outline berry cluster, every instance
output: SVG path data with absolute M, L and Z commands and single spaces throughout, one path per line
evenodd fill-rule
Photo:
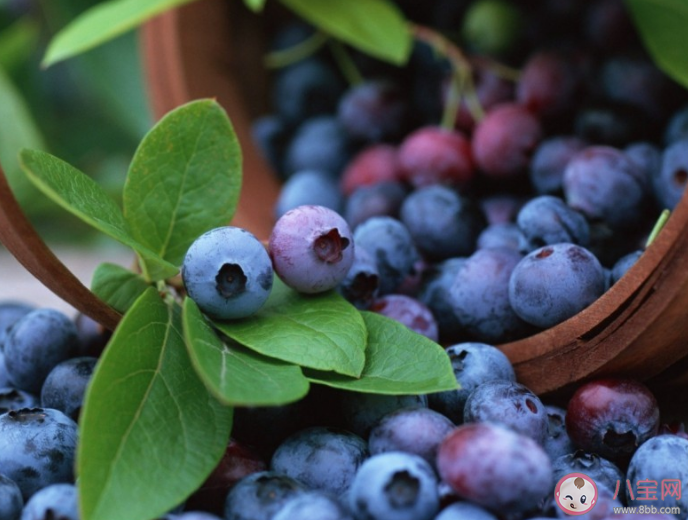
M 285 182 L 275 208 L 276 218 L 301 205 L 323 205 L 341 214 L 354 232 L 354 263 L 339 291 L 356 306 L 398 318 L 416 330 L 446 344 L 459 341 L 509 342 L 561 323 L 593 303 L 631 267 L 641 254 L 662 209 L 673 209 L 684 192 L 688 163 L 688 95 L 656 67 L 645 53 L 621 0 L 598 0 L 586 3 L 528 0 L 522 7 L 498 0 L 459 2 L 435 0 L 420 8 L 412 1 L 397 2 L 414 24 L 417 42 L 408 67 L 396 69 L 355 53 L 351 56 L 365 79 L 347 88 L 330 55 L 323 50 L 276 71 L 273 94 L 275 113 L 256 120 L 253 129 L 258 145 Z M 284 25 L 274 36 L 273 49 L 281 51 L 310 36 L 309 28 L 297 23 Z M 444 34 L 461 27 L 460 50 Z

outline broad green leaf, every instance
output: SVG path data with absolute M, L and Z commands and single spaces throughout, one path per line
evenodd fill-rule
M 661 69 L 682 85 L 688 88 L 688 56 L 685 51 L 688 46 L 688 33 L 685 29 L 688 25 L 688 3 L 684 0 L 626 0 L 629 10 L 645 44 L 657 65 Z
M 40 149 L 45 147 L 44 141 L 24 99 L 19 91 L 0 67 L 0 162 L 15 197 L 28 214 L 35 214 L 50 206 L 50 201 L 38 191 L 22 172 L 19 160 L 19 153 L 22 148 L 27 147 Z
M 289 288 L 276 276 L 270 297 L 262 309 L 253 317 L 241 320 L 213 323 L 217 328 L 234 340 L 264 355 L 302 366 L 323 370 L 329 370 L 355 377 L 360 374 L 365 362 L 366 328 L 359 311 L 333 291 L 317 295 L 303 295 Z
M 103 263 L 98 266 L 94 272 L 91 285 L 91 290 L 101 299 L 118 311 L 124 313 L 132 306 L 136 299 L 148 289 L 150 285 L 146 280 L 139 275 L 118 265 L 107 263 Z
M 309 385 L 300 368 L 272 358 L 265 357 L 234 342 L 222 340 L 203 315 L 195 302 L 189 298 L 185 298 L 183 314 L 184 335 L 191 359 L 199 375 L 213 394 L 224 404 L 239 406 L 256 406 L 279 405 L 295 401 L 303 397 L 308 391 Z
M 11 25 L 0 32 L 0 66 L 6 71 L 11 71 L 28 60 L 37 47 L 39 43 L 40 30 L 38 21 L 29 15 L 26 15 L 16 21 Z
M 285 5 L 312 24 L 335 37 L 377 58 L 401 65 L 408 60 L 412 45 L 412 37 L 406 22 L 400 10 L 389 0 L 281 0 Z
M 379 314 L 363 311 L 362 315 L 368 330 L 368 342 L 366 352 L 366 363 L 360 378 L 356 379 L 342 376 L 338 374 L 306 370 L 306 375 L 312 382 L 352 391 L 396 395 L 430 393 L 454 389 L 458 387 L 449 358 L 441 346 L 423 336 L 409 330 L 405 325 Z
M 255 12 L 260 12 L 263 10 L 266 0 L 244 0 L 244 2 L 247 6 L 250 9 Z
M 164 304 L 154 288 L 149 288 L 135 303 L 119 325 L 98 363 L 87 393 L 80 420 L 80 441 L 77 454 L 77 468 L 81 516 L 82 520 L 148 520 L 159 517 L 180 503 L 201 485 L 220 459 L 227 445 L 232 422 L 232 409 L 222 405 L 208 392 L 191 365 L 182 336 L 180 311 Z
M 146 274 L 152 281 L 171 277 L 178 273 L 179 268 L 165 261 L 133 238 L 130 234 L 122 212 L 112 198 L 104 192 L 95 181 L 69 164 L 47 153 L 34 150 L 22 150 L 20 157 L 21 165 L 29 179 L 45 194 L 73 214 L 100 231 L 137 251 L 142 258 Z
M 91 49 L 98 45 L 132 29 L 151 18 L 170 9 L 189 3 L 194 0 L 110 0 L 96 5 L 87 10 L 59 32 L 55 36 L 50 43 L 43 61 L 43 66 L 48 66 Z
M 141 142 L 130 167 L 124 189 L 124 215 L 133 237 L 172 264 L 180 265 L 188 248 L 196 238 L 210 229 L 228 224 L 235 211 L 241 184 L 241 151 L 232 126 L 224 110 L 214 100 L 201 100 L 186 104 L 166 114 Z

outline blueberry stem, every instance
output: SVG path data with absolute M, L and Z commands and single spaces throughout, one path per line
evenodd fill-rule
M 364 82 L 364 78 L 343 44 L 337 40 L 330 39 L 328 43 L 333 56 L 342 73 L 350 85 L 353 86 L 359 85 Z
M 467 107 L 475 121 L 480 121 L 484 116 L 484 111 L 479 101 L 476 93 L 472 75 L 473 71 L 472 66 L 469 60 L 460 48 L 443 35 L 432 28 L 417 24 L 410 24 L 410 30 L 413 36 L 417 41 L 422 42 L 429 46 L 448 61 L 455 73 L 461 74 L 464 79 L 461 92 L 466 102 Z M 446 118 L 443 115 L 443 127 Z M 449 109 L 445 106 L 445 114 Z
M 38 280 L 55 294 L 77 310 L 110 330 L 114 330 L 121 318 L 120 314 L 96 296 L 58 259 L 41 238 L 25 215 L 13 194 L 3 171 L 0 166 L 0 240 L 11 254 Z
M 670 210 L 664 209 L 661 213 L 656 222 L 646 242 L 645 248 L 649 247 L 650 245 L 656 238 L 666 223 L 670 215 Z
M 264 63 L 267 68 L 282 68 L 298 62 L 316 53 L 329 40 L 329 36 L 321 31 L 317 31 L 312 35 L 300 42 L 292 46 L 282 50 L 273 51 L 267 54 L 264 59 Z
M 454 130 L 461 100 L 461 93 L 464 88 L 465 82 L 465 74 L 458 70 L 454 70 L 451 77 L 451 81 L 447 95 L 446 101 L 442 117 L 441 127 L 448 130 Z

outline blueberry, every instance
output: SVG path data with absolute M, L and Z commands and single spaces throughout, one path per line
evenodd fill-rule
M 517 224 L 526 241 L 525 246 L 528 252 L 546 245 L 551 245 L 566 242 L 587 246 L 590 240 L 590 230 L 587 220 L 582 214 L 568 206 L 561 198 L 549 195 L 542 195 L 533 198 L 521 208 L 517 216 Z
M 664 143 L 667 147 L 677 141 L 688 138 L 688 105 L 686 105 L 672 115 L 665 129 Z
M 509 300 L 514 311 L 522 319 L 538 327 L 549 328 L 573 316 L 590 305 L 602 295 L 606 287 L 605 274 L 601 264 L 591 252 L 580 246 L 568 243 L 559 243 L 534 250 L 521 260 L 514 268 L 509 281 Z
M 313 427 L 298 432 L 286 439 L 277 449 L 273 455 L 270 465 L 273 472 L 291 477 L 310 488 L 330 492 L 338 496 L 347 492 L 358 469 L 368 456 L 368 449 L 365 441 L 356 435 L 344 430 L 321 427 Z
M 311 170 L 305 170 L 294 173 L 282 186 L 275 208 L 275 215 L 278 219 L 288 211 L 302 205 L 318 205 L 326 207 L 336 212 L 341 212 L 345 203 L 336 180 L 329 174 Z
M 405 325 L 411 330 L 428 338 L 434 341 L 438 341 L 439 334 L 437 323 L 430 309 L 418 300 L 408 296 L 400 294 L 389 294 L 376 299 L 371 305 L 370 310 L 377 313 L 395 320 Z
M 402 204 L 407 195 L 407 188 L 399 182 L 391 181 L 386 181 L 371 185 L 363 185 L 354 190 L 345 202 L 344 216 L 349 225 L 353 229 L 370 218 L 378 216 L 398 217 Z
M 367 438 L 371 430 L 383 416 L 395 410 L 410 407 L 427 407 L 428 399 L 425 395 L 389 395 L 347 392 L 341 394 L 340 403 L 340 410 L 342 418 L 342 426 L 362 437 Z
M 659 435 L 648 440 L 638 448 L 631 458 L 626 476 L 632 485 L 633 497 L 626 495 L 630 506 L 648 505 L 649 492 L 655 491 L 655 498 L 651 503 L 657 507 L 679 507 L 681 513 L 675 517 L 685 519 L 688 508 L 688 440 L 672 435 Z M 673 494 L 665 493 L 662 498 L 662 487 L 666 481 L 670 481 L 679 488 L 674 490 Z
M 595 498 L 594 507 L 587 512 L 576 516 L 579 518 L 589 520 L 609 520 L 613 519 L 614 508 L 623 507 L 623 503 L 618 498 L 614 499 L 614 490 L 609 491 L 605 486 L 598 486 L 598 494 Z M 569 519 L 572 517 L 565 511 L 553 499 L 551 507 L 556 513 L 556 518 L 565 519 Z M 627 519 L 630 515 L 624 515 L 620 518 Z
M 453 311 L 449 290 L 456 274 L 465 260 L 464 258 L 452 258 L 436 264 L 424 274 L 416 297 L 430 309 L 438 324 L 440 339 L 443 343 L 457 341 L 463 332 Z
M 10 385 L 9 377 L 6 366 L 5 361 L 5 357 L 1 347 L 0 348 L 0 387 L 6 387 Z
M 515 103 L 503 103 L 492 108 L 477 126 L 473 134 L 472 145 L 473 154 L 476 164 L 483 173 L 492 178 L 507 178 L 517 176 L 527 171 L 533 153 L 542 139 L 542 127 L 537 117 L 522 106 Z
M 663 153 L 660 175 L 655 185 L 656 195 L 661 207 L 672 210 L 682 198 L 688 178 L 688 138 L 676 141 L 666 148 Z
M 473 423 L 459 426 L 441 442 L 437 462 L 440 477 L 450 485 L 461 497 L 496 512 L 515 512 L 531 510 L 539 505 L 551 490 L 552 476 L 551 462 L 543 448 L 530 437 L 520 434 L 500 425 L 491 423 Z
M 486 225 L 485 218 L 479 206 L 449 187 L 435 185 L 418 189 L 406 197 L 401 207 L 400 218 L 409 231 L 418 250 L 427 258 L 434 260 L 442 260 L 452 257 L 468 255 L 474 250 L 478 235 Z
M 338 117 L 343 126 L 354 138 L 365 141 L 373 142 L 394 140 L 402 135 L 405 130 L 408 114 L 408 107 L 402 91 L 395 84 L 388 81 L 373 80 L 361 83 L 350 88 L 339 101 L 338 110 Z
M 457 131 L 451 131 L 432 126 L 422 127 L 407 135 L 400 145 L 399 156 L 405 179 L 416 188 L 439 183 L 465 184 L 473 178 L 475 169 L 471 155 L 470 142 L 463 134 Z
M 457 502 L 450 505 L 443 509 L 438 516 L 436 516 L 434 520 L 497 520 L 497 517 L 480 506 L 467 502 Z
M 482 209 L 487 219 L 488 225 L 515 222 L 516 216 L 523 205 L 528 200 L 524 197 L 506 193 L 500 193 L 482 197 L 479 202 Z
M 86 388 L 90 380 L 97 362 L 97 358 L 87 357 L 78 357 L 64 361 L 53 368 L 44 382 L 41 392 L 41 407 L 57 409 L 76 421 L 78 420 Z
M 412 407 L 396 410 L 387 414 L 372 428 L 368 440 L 368 445 L 371 455 L 393 451 L 409 453 L 420 456 L 428 462 L 431 466 L 435 465 L 437 452 L 440 442 L 456 426 L 448 418 L 437 412 L 425 407 Z
M 604 487 L 613 493 L 618 482 L 623 482 L 624 477 L 624 473 L 616 464 L 593 453 L 589 453 L 582 450 L 577 450 L 568 454 L 552 459 L 553 475 L 553 485 L 566 475 L 572 473 L 583 473 L 592 479 L 599 488 Z
M 578 108 L 574 123 L 574 134 L 586 142 L 615 147 L 623 147 L 634 141 L 645 139 L 650 137 L 648 130 L 649 125 L 641 110 L 625 104 L 612 103 L 609 101 L 590 103 L 589 105 Z
M 273 89 L 273 101 L 279 115 L 290 125 L 295 125 L 307 119 L 324 114 L 332 114 L 336 109 L 339 97 L 344 92 L 344 84 L 334 70 L 324 62 L 318 59 L 307 59 L 285 68 L 277 75 Z
M 224 520 L 271 520 L 274 516 L 289 499 L 296 495 L 306 491 L 305 486 L 297 481 L 285 475 L 281 475 L 267 471 L 250 474 L 240 480 L 231 490 L 227 496 L 225 504 Z
M 13 387 L 0 388 L 0 414 L 13 410 L 17 410 L 23 408 L 32 408 L 40 404 L 37 397 L 24 391 L 12 388 Z
M 584 450 L 596 453 L 603 457 L 620 464 L 626 463 L 638 446 L 656 434 L 659 427 L 659 411 L 656 399 L 646 386 L 640 382 L 626 379 L 597 379 L 579 387 L 569 401 L 567 409 L 566 424 L 569 435 L 575 445 Z
M 268 249 L 275 271 L 285 284 L 302 293 L 318 293 L 335 288 L 346 276 L 354 260 L 354 243 L 349 226 L 339 214 L 325 207 L 305 205 L 286 212 L 275 224 L 269 239 Z
M 341 189 L 346 196 L 350 195 L 358 188 L 362 186 L 368 186 L 385 182 L 400 182 L 403 175 L 396 146 L 388 144 L 375 144 L 366 147 L 354 156 L 343 171 L 341 178 Z
M 513 310 L 509 300 L 509 281 L 513 270 L 522 258 L 521 254 L 509 249 L 479 249 L 469 257 L 458 271 L 450 290 L 452 305 L 459 324 L 474 337 L 476 341 L 491 343 L 504 342 L 524 336 L 531 329 Z
M 195 240 L 187 251 L 182 267 L 182 278 L 189 297 L 197 303 L 202 312 L 215 319 L 224 320 L 242 318 L 253 314 L 265 303 L 272 289 L 273 271 L 268 253 L 256 237 L 246 230 L 230 226 L 225 226 L 208 231 Z
M 338 177 L 355 152 L 355 148 L 351 142 L 351 138 L 336 118 L 329 116 L 320 116 L 305 121 L 297 130 L 287 150 L 285 160 L 285 170 L 288 175 L 300 170 L 313 170 L 326 172 L 333 176 Z
M 0 517 L 4 520 L 19 520 L 24 503 L 21 491 L 15 482 L 11 479 L 0 473 Z
M 644 250 L 637 250 L 622 257 L 616 262 L 612 268 L 611 273 L 610 283 L 613 284 L 617 282 L 638 260 L 642 254 Z
M 541 445 L 544 445 L 548 430 L 548 418 L 545 407 L 539 398 L 524 385 L 510 381 L 489 381 L 479 385 L 469 394 L 464 407 L 464 423 L 483 422 L 499 423 L 512 429 L 517 432 L 531 437 Z
M 28 501 L 25 505 L 21 516 L 21 520 L 79 520 L 77 490 L 75 486 L 71 484 L 53 484 L 45 487 L 36 492 Z
M 92 318 L 80 312 L 78 312 L 74 322 L 76 327 L 79 343 L 78 355 L 82 356 L 99 357 L 110 339 L 113 332 L 109 330 Z
M 557 194 L 561 192 L 563 185 L 563 178 L 565 169 L 571 158 L 585 147 L 584 141 L 574 136 L 559 136 L 543 140 L 536 149 L 531 162 L 529 171 L 531 183 L 538 194 Z
M 630 144 L 624 148 L 624 152 L 643 172 L 646 184 L 653 189 L 659 178 L 661 170 L 662 152 L 655 144 L 645 141 L 638 141 Z
M 272 518 L 273 520 L 354 520 L 341 502 L 331 495 L 317 491 L 308 491 L 294 496 L 285 502 L 283 506 Z
M 473 342 L 467 342 L 453 345 L 446 348 L 446 352 L 450 359 L 456 380 L 460 385 L 460 389 L 430 394 L 428 398 L 430 407 L 446 416 L 458 425 L 463 422 L 465 404 L 471 392 L 481 384 L 491 381 L 504 381 L 515 382 L 516 378 L 514 370 L 509 360 L 503 352 L 491 345 Z
M 393 292 L 407 275 L 411 273 L 415 262 L 418 260 L 419 256 L 410 233 L 404 224 L 392 217 L 372 217 L 361 224 L 354 230 L 354 239 L 356 246 L 365 249 L 375 259 L 380 277 L 380 285 L 379 294 L 384 295 Z
M 54 366 L 72 356 L 78 348 L 78 339 L 75 325 L 72 320 L 60 311 L 45 308 L 34 310 L 27 314 L 14 324 L 6 337 L 4 345 L 5 362 L 10 382 L 14 387 L 36 395 L 40 393 L 40 389 L 45 379 Z
M 275 172 L 283 175 L 284 167 L 284 157 L 291 135 L 291 130 L 284 120 L 276 115 L 267 115 L 254 120 L 251 126 L 251 132 L 253 140 L 264 157 Z
M 48 485 L 58 483 L 72 483 L 75 451 L 77 439 L 77 424 L 61 412 L 52 409 L 32 408 L 23 408 L 0 415 L 0 467 L 5 475 L 14 480 L 21 490 L 25 501 L 38 490 Z
M 604 222 L 613 229 L 625 229 L 632 228 L 642 221 L 643 212 L 649 199 L 649 192 L 646 187 L 645 175 L 639 166 L 620 150 L 607 146 L 591 146 L 578 153 L 571 159 L 566 168 L 563 182 L 565 198 L 568 205 L 584 214 L 590 220 Z
M 559 457 L 575 452 L 575 448 L 567 433 L 565 422 L 566 410 L 557 406 L 551 405 L 545 405 L 548 421 L 547 435 L 543 446 L 553 462 Z
M 35 309 L 34 307 L 26 303 L 16 301 L 4 301 L 0 303 L 0 351 L 2 351 L 2 346 L 9 329 L 20 319 Z
M 352 484 L 349 497 L 350 507 L 357 519 L 364 520 L 432 520 L 439 510 L 439 501 L 436 476 L 431 466 L 421 457 L 403 452 L 387 452 L 369 458 L 360 468 Z
M 200 511 L 187 511 L 177 515 L 169 515 L 171 520 L 222 520 L 221 518 L 215 515 L 206 512 Z
M 379 276 L 377 266 L 374 260 L 367 251 L 359 247 L 354 250 L 354 260 L 347 274 L 337 288 L 338 292 L 358 309 L 364 310 L 369 308 L 377 296 L 379 288 Z

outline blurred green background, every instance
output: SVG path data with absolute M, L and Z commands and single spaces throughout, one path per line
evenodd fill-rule
M 152 118 L 147 102 L 138 50 L 138 36 L 135 31 L 77 57 L 45 69 L 39 65 L 52 36 L 80 13 L 97 3 L 92 0 L 0 0 L 0 159 L 14 193 L 34 225 L 50 244 L 83 244 L 99 241 L 99 235 L 50 201 L 35 189 L 20 170 L 16 155 L 22 147 L 42 149 L 68 162 L 93 178 L 116 198 L 120 196 L 128 165 L 137 144 L 152 124 Z

